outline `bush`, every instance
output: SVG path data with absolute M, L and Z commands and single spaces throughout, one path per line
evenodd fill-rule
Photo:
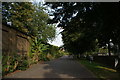
M 16 63 L 15 65 L 16 61 L 12 56 L 3 56 L 3 60 L 1 61 L 3 61 L 2 66 L 2 72 L 4 76 L 6 74 L 14 71 L 16 67 L 15 68 Z
M 22 55 L 15 54 L 11 55 L 2 55 L 2 70 L 3 76 L 8 73 L 12 72 L 16 70 L 26 70 L 29 66 L 27 58 L 27 55 Z
M 26 70 L 29 66 L 27 65 L 29 65 L 27 60 L 23 60 L 25 61 L 20 61 L 17 67 L 18 70 Z
M 47 58 L 47 54 L 45 53 L 41 54 L 40 53 L 39 59 L 45 61 L 49 60 Z

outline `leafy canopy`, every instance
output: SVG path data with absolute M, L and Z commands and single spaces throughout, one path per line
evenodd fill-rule
M 87 3 L 77 2 L 63 2 L 57 3 L 58 2 L 54 3 L 46 3 L 47 5 L 53 9 L 53 10 L 54 11 L 50 12 L 54 17 L 51 21 L 50 23 L 55 23 L 59 22 L 59 23 L 58 27 L 62 27 L 64 30 L 62 33 L 63 36 L 64 46 L 67 50 L 73 53 L 84 53 L 84 52 L 93 50 L 93 52 L 98 44 L 100 46 L 98 47 L 106 46 L 106 44 L 109 44 L 109 40 L 112 39 L 112 42 L 120 46 L 120 44 L 118 41 L 120 40 L 120 36 L 117 34 L 120 34 L 119 29 L 120 31 L 120 22 L 119 7 L 119 3 L 97 3 L 91 2 Z M 96 44 L 96 40 L 98 40 L 97 42 Z

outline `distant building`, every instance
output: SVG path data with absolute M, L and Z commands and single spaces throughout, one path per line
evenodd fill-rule
M 65 50 L 62 46 L 60 49 L 61 51 L 65 51 Z

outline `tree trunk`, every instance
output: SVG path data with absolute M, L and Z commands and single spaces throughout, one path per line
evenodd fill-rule
M 110 49 L 110 44 L 108 42 L 108 52 L 109 56 L 111 56 Z

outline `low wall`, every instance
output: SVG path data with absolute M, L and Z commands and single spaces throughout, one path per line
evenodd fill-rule
M 94 61 L 99 63 L 103 64 L 112 68 L 115 68 L 115 59 L 119 59 L 118 58 L 117 56 L 94 56 Z

